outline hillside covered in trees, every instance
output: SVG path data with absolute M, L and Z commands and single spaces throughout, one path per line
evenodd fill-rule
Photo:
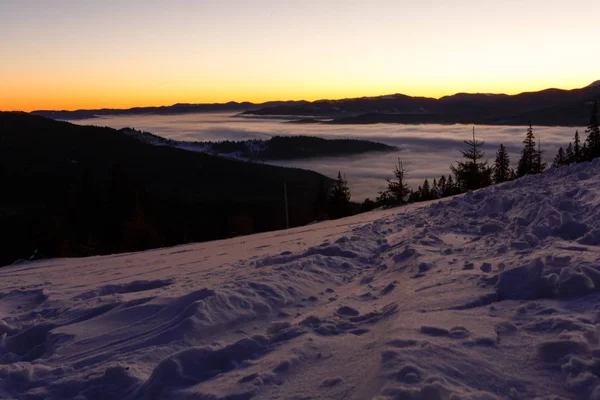
M 302 225 L 314 220 L 318 193 L 331 186 L 331 180 L 314 172 L 231 160 L 206 154 L 147 144 L 113 129 L 76 125 L 21 113 L 0 113 L 0 174 L 3 194 L 0 200 L 0 233 L 4 239 L 0 262 L 3 266 L 19 258 L 42 257 L 79 256 L 130 251 L 188 242 L 216 239 L 286 227 L 284 184 L 287 188 L 290 226 Z
M 327 139 L 311 136 L 275 136 L 265 140 L 260 139 L 237 141 L 230 140 L 214 142 L 210 141 L 204 142 L 197 141 L 193 142 L 180 141 L 163 138 L 148 132 L 144 132 L 130 128 L 123 128 L 121 131 L 144 142 L 156 145 L 173 147 L 216 155 L 247 160 L 265 161 L 270 160 L 285 160 L 307 158 L 355 155 L 370 152 L 378 152 L 397 151 L 397 147 L 367 140 L 353 139 Z

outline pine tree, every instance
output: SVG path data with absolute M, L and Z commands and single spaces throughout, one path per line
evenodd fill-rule
M 493 168 L 493 178 L 495 183 L 501 183 L 510 180 L 510 159 L 505 147 L 501 143 L 498 151 L 496 155 L 496 159 Z
M 583 157 L 582 150 L 580 143 L 580 137 L 577 129 L 574 136 L 574 145 L 572 151 L 572 159 L 569 163 L 579 162 L 583 161 Z
M 446 196 L 451 196 L 455 194 L 459 193 L 459 188 L 457 187 L 451 174 L 448 175 L 446 190 Z
M 412 203 L 421 201 L 420 195 L 422 188 L 421 189 L 420 185 L 416 191 L 411 191 L 408 200 L 411 204 Z
M 554 168 L 558 168 L 562 166 L 567 165 L 567 161 L 566 158 L 565 153 L 562 146 L 561 146 L 558 151 L 554 159 L 552 166 Z
M 535 139 L 531 122 L 527 131 L 526 137 L 524 141 L 524 148 L 521 153 L 521 158 L 519 161 L 517 170 L 517 174 L 520 178 L 525 175 L 535 173 L 536 168 L 537 154 Z
M 464 141 L 468 148 L 460 151 L 462 155 L 467 161 L 457 162 L 457 166 L 451 165 L 450 167 L 456 178 L 457 184 L 461 191 L 474 190 L 487 186 L 491 184 L 491 169 L 488 165 L 488 161 L 480 161 L 485 157 L 485 153 L 481 149 L 485 142 L 476 140 L 475 135 L 475 128 L 473 128 L 473 139 Z
M 421 201 L 425 201 L 433 199 L 432 198 L 432 197 L 430 185 L 427 179 L 426 178 L 421 188 Z
M 406 204 L 407 201 L 411 201 L 410 194 L 411 196 L 411 191 L 406 183 L 406 170 L 404 169 L 402 161 L 398 158 L 398 163 L 395 167 L 394 172 L 394 179 L 386 179 L 388 186 L 384 191 L 379 192 L 379 196 L 377 197 L 376 202 L 381 205 L 388 206 Z
M 587 160 L 590 160 L 600 156 L 600 128 L 598 120 L 598 106 L 597 101 L 594 101 L 591 111 L 590 122 L 586 130 L 587 138 L 586 137 L 587 150 L 584 156 Z
M 431 188 L 431 195 L 433 199 L 437 199 L 440 197 L 440 193 L 438 183 L 434 177 L 433 182 Z
M 330 216 L 335 219 L 336 218 L 340 218 L 348 215 L 351 195 L 345 177 L 342 177 L 341 172 L 338 172 L 338 176 L 333 186 L 330 198 Z
M 544 151 L 541 150 L 541 143 L 539 139 L 538 140 L 538 147 L 534 157 L 533 172 L 534 174 L 542 173 L 546 170 L 547 164 L 547 163 L 543 161 L 543 155 Z
M 573 151 L 573 147 L 571 142 L 570 141 L 565 152 L 565 165 L 569 165 L 573 163 L 575 159 L 574 153 Z
M 445 197 L 447 192 L 447 181 L 445 176 L 443 175 L 439 178 L 438 185 L 438 193 L 440 198 L 443 197 Z
M 410 193 L 410 190 L 406 182 L 406 170 L 404 169 L 402 161 L 398 157 L 398 163 L 395 167 L 394 172 L 394 180 L 387 179 L 388 184 L 388 188 L 387 190 L 391 196 L 395 204 L 401 205 L 406 203 Z

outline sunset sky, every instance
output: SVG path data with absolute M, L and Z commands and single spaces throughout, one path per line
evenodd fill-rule
M 596 0 L 373 0 L 369 1 L 335 0 L 164 0 L 0 0 L 0 110 L 67 109 L 168 105 L 179 102 L 191 103 L 336 98 L 397 93 L 438 97 L 459 92 L 496 92 L 511 93 L 555 87 L 568 89 L 585 86 L 600 78 L 600 2 Z

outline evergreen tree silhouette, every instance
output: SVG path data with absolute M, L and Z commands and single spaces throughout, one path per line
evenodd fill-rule
M 406 204 L 407 201 L 410 194 L 410 190 L 406 181 L 406 170 L 400 159 L 398 157 L 398 164 L 394 166 L 394 179 L 386 179 L 388 185 L 387 190 L 381 193 L 378 201 L 387 205 L 394 205 Z
M 431 195 L 433 199 L 436 199 L 440 197 L 439 192 L 439 188 L 438 183 L 434 177 L 431 188 Z
M 409 202 L 418 202 L 423 200 L 422 197 L 422 187 L 420 186 L 418 186 L 417 190 L 411 192 L 409 196 Z
M 340 218 L 349 215 L 349 209 L 351 194 L 344 176 L 343 178 L 341 172 L 338 172 L 338 176 L 334 184 L 331 195 L 330 200 L 330 204 L 331 208 L 330 215 L 333 218 Z
M 583 161 L 583 154 L 582 149 L 580 143 L 580 137 L 577 129 L 574 136 L 574 145 L 572 149 L 572 156 L 570 162 L 570 163 Z
M 569 142 L 565 152 L 565 165 L 569 165 L 574 162 L 575 158 L 573 150 L 573 147 L 571 142 Z
M 502 142 L 497 152 L 495 162 L 493 168 L 493 178 L 495 183 L 500 183 L 508 181 L 510 178 L 510 161 L 509 156 Z
M 480 149 L 486 142 L 476 140 L 475 135 L 475 128 L 473 128 L 473 139 L 464 141 L 468 147 L 464 150 L 460 150 L 462 157 L 468 161 L 457 162 L 457 166 L 451 165 L 450 167 L 456 178 L 457 184 L 460 190 L 464 191 L 469 190 L 474 190 L 491 185 L 491 169 L 488 165 L 488 160 L 480 161 L 485 157 L 485 153 Z
M 447 192 L 447 181 L 445 176 L 443 175 L 442 175 L 439 180 L 438 183 L 438 191 L 439 197 L 445 197 Z
M 535 173 L 536 168 L 537 156 L 535 137 L 533 133 L 533 128 L 530 122 L 527 132 L 526 137 L 523 143 L 525 145 L 521 153 L 521 158 L 518 164 L 517 175 L 521 177 L 526 175 Z
M 554 159 L 552 166 L 554 168 L 558 168 L 562 166 L 567 165 L 567 160 L 562 146 L 561 146 L 558 151 Z
M 535 155 L 533 167 L 533 173 L 538 174 L 538 173 L 542 173 L 546 170 L 547 164 L 543 160 L 543 155 L 544 151 L 541 150 L 541 142 L 538 138 L 538 147 L 536 152 Z
M 451 174 L 448 175 L 445 196 L 451 196 L 458 193 L 459 189 L 454 181 L 454 180 Z
M 421 200 L 424 201 L 431 200 L 432 198 L 431 190 L 430 185 L 427 179 L 425 179 L 421 189 Z
M 590 121 L 586 131 L 587 136 L 586 141 L 587 149 L 585 154 L 584 152 L 584 156 L 587 161 L 600 156 L 600 128 L 598 120 L 598 104 L 595 100 L 591 109 Z

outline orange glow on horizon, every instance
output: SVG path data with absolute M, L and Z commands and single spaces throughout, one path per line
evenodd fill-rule
M 386 95 L 396 93 L 437 98 L 459 92 L 514 94 L 551 88 L 571 89 L 584 87 L 600 78 L 600 53 L 596 52 L 600 4 L 597 0 L 547 1 L 541 15 L 539 0 L 512 2 L 461 0 L 402 1 L 390 0 L 353 1 L 322 0 L 288 1 L 256 0 L 251 3 L 241 0 L 171 0 L 168 5 L 160 1 L 110 0 L 95 2 L 63 0 L 46 4 L 35 0 L 0 1 L 0 55 L 0 110 L 63 110 L 157 106 L 179 103 L 224 103 L 230 101 L 314 100 Z
M 197 93 L 189 90 L 155 91 L 144 89 L 129 91 L 117 88 L 92 88 L 88 91 L 72 87 L 52 87 L 38 91 L 35 98 L 25 95 L 26 91 L 15 88 L 2 88 L 3 95 L 0 99 L 0 111 L 69 110 L 110 108 L 115 109 L 126 109 L 136 107 L 151 107 L 168 106 L 178 103 L 186 103 L 195 104 L 208 103 L 245 102 L 261 103 L 271 101 L 296 101 L 300 100 L 313 101 L 326 99 L 331 100 L 362 97 L 372 97 L 399 93 L 405 95 L 438 98 L 462 92 L 473 93 L 516 94 L 553 88 L 568 90 L 581 88 L 592 82 L 582 82 L 569 85 L 558 85 L 546 84 L 526 86 L 508 85 L 501 87 L 479 87 L 467 84 L 463 87 L 433 88 L 408 88 L 404 91 L 400 88 L 387 88 L 383 85 L 370 87 L 328 87 L 324 85 L 311 91 L 306 88 L 302 90 L 274 90 L 262 92 L 254 91 L 223 91 L 219 93 L 204 93 L 199 89 Z

